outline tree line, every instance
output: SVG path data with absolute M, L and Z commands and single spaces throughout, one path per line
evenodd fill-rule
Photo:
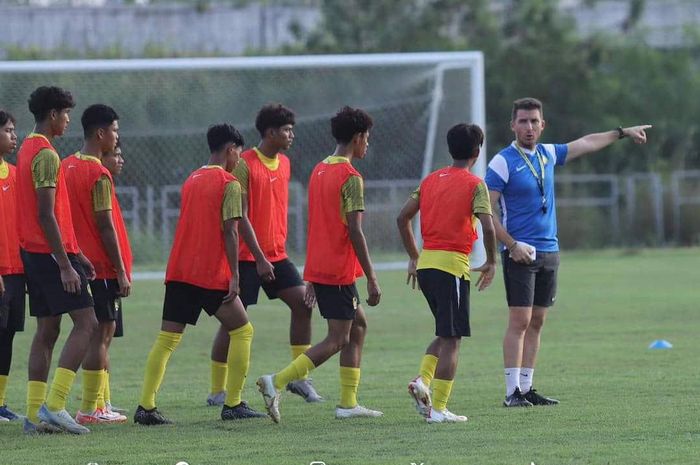
M 643 0 L 630 0 L 628 17 L 619 31 L 583 37 L 576 30 L 574 19 L 563 13 L 558 0 L 524 0 L 501 3 L 501 11 L 488 0 L 326 0 L 321 2 L 322 20 L 318 27 L 309 33 L 299 32 L 300 44 L 283 48 L 283 53 L 353 53 L 482 50 L 485 57 L 487 130 L 491 149 L 508 144 L 512 139 L 509 125 L 511 100 L 525 96 L 536 96 L 545 103 L 544 115 L 548 125 L 543 140 L 565 142 L 584 134 L 632 124 L 653 123 L 649 145 L 632 149 L 626 144 L 612 145 L 609 155 L 584 159 L 570 170 L 620 173 L 646 171 L 664 172 L 700 168 L 700 132 L 698 126 L 700 114 L 700 79 L 699 66 L 700 34 L 698 29 L 687 29 L 685 45 L 670 49 L 652 48 L 645 42 L 645 30 L 637 25 L 646 4 Z

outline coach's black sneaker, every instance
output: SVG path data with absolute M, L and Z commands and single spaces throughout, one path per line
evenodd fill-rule
M 317 392 L 314 387 L 312 383 L 310 378 L 307 379 L 297 380 L 291 382 L 286 385 L 286 390 L 294 394 L 301 396 L 305 401 L 310 403 L 317 402 L 322 402 L 325 400 Z
M 267 414 L 256 411 L 249 407 L 245 401 L 240 402 L 237 406 L 231 407 L 224 405 L 222 409 L 221 416 L 221 420 L 234 420 L 252 418 L 260 418 L 267 417 Z
M 557 405 L 559 402 L 559 400 L 551 398 L 548 398 L 537 393 L 535 389 L 531 389 L 526 393 L 524 394 L 524 398 L 528 401 L 533 405 Z
M 135 423 L 147 426 L 173 424 L 173 422 L 164 417 L 156 408 L 150 410 L 146 410 L 143 406 L 139 405 L 136 410 L 134 417 L 134 421 Z
M 510 395 L 506 397 L 503 403 L 504 407 L 529 407 L 534 405 L 524 397 L 521 392 L 519 388 L 516 387 L 515 391 Z

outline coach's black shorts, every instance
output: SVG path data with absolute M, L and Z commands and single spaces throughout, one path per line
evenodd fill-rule
M 68 254 L 68 258 L 72 266 L 79 276 L 81 283 L 79 295 L 68 293 L 64 290 L 59 267 L 52 254 L 34 253 L 21 250 L 21 257 L 24 265 L 29 299 L 30 315 L 38 318 L 61 315 L 75 310 L 92 307 L 93 300 L 88 290 L 88 284 L 83 266 L 78 259 L 76 254 Z
M 504 280 L 508 305 L 512 307 L 551 307 L 556 300 L 557 280 L 557 274 L 559 263 L 559 252 L 537 252 L 535 261 L 530 264 L 517 263 L 510 258 L 508 251 L 502 251 L 502 257 Z
M 419 269 L 417 273 L 419 285 L 426 299 L 435 319 L 435 335 L 445 337 L 467 337 L 471 335 L 469 318 L 470 282 L 454 275 L 441 270 L 430 268 L 426 269 Z
M 222 303 L 227 291 L 207 289 L 183 282 L 171 281 L 166 284 L 166 289 L 162 316 L 163 320 L 171 321 L 185 324 L 196 325 L 197 321 L 202 309 L 210 316 L 214 315 L 218 310 Z
M 121 298 L 119 294 L 119 285 L 117 279 L 97 279 L 89 282 L 90 287 L 93 297 L 95 314 L 98 322 L 119 321 L 121 310 Z M 124 331 L 118 336 L 115 329 L 115 337 L 121 337 Z
M 12 274 L 2 276 L 5 288 L 5 292 L 0 299 L 0 329 L 4 329 L 15 332 L 20 332 L 24 330 L 25 316 L 25 308 L 26 280 L 24 274 Z
M 359 303 L 359 295 L 354 283 L 350 285 L 328 285 L 313 283 L 315 293 L 318 306 L 321 314 L 325 319 L 344 320 L 354 320 Z
M 272 263 L 274 270 L 275 280 L 269 283 L 261 281 L 260 277 L 257 273 L 255 262 L 247 261 L 239 261 L 240 290 L 240 297 L 242 302 L 245 307 L 256 304 L 258 299 L 259 290 L 261 286 L 269 299 L 274 299 L 278 298 L 278 292 L 290 288 L 305 285 L 295 265 L 288 259 L 284 259 L 280 261 Z

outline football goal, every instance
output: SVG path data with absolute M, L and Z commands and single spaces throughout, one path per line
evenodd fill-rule
M 18 135 L 22 137 L 31 131 L 33 123 L 26 104 L 29 94 L 40 85 L 58 85 L 71 91 L 77 102 L 68 133 L 55 144 L 63 158 L 81 147 L 80 113 L 91 103 L 105 103 L 114 107 L 120 116 L 121 138 L 126 165 L 116 184 L 130 232 L 136 261 L 140 269 L 161 270 L 167 258 L 178 213 L 180 185 L 191 171 L 207 160 L 206 129 L 212 123 L 228 121 L 243 133 L 247 146 L 259 143 L 253 122 L 258 109 L 266 103 L 280 102 L 296 111 L 295 141 L 288 153 L 292 163 L 288 249 L 301 265 L 306 242 L 306 187 L 312 167 L 335 149 L 328 121 L 342 105 L 362 107 L 375 119 L 367 158 L 355 165 L 365 178 L 366 216 L 363 222 L 370 249 L 380 268 L 403 267 L 405 262 L 394 219 L 409 194 L 429 171 L 450 163 L 445 137 L 448 128 L 458 122 L 472 122 L 485 127 L 483 55 L 479 52 L 426 53 L 113 60 L 0 62 L 0 105 L 18 117 Z M 475 173 L 483 176 L 486 161 L 482 156 Z M 482 262 L 483 249 L 476 246 L 474 263 Z

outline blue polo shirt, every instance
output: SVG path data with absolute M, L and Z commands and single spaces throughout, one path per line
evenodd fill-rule
M 508 233 L 517 241 L 522 241 L 535 247 L 538 252 L 555 252 L 559 250 L 557 234 L 557 224 L 555 206 L 554 177 L 554 165 L 565 165 L 568 149 L 567 144 L 537 144 L 536 149 L 531 151 L 520 148 L 540 176 L 540 165 L 535 150 L 539 153 L 543 160 L 545 173 L 544 187 L 547 209 L 546 213 L 542 211 L 542 198 L 537 180 L 513 143 L 499 152 L 489 163 L 485 179 L 488 189 L 501 193 L 499 201 L 501 213 L 501 222 Z

